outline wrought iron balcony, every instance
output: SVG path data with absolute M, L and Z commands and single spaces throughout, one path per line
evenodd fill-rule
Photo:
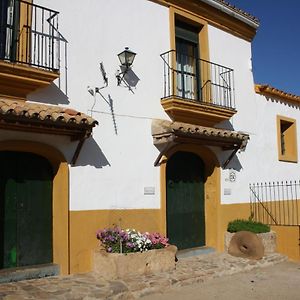
M 58 12 L 32 3 L 21 0 L 2 0 L 0 6 L 0 63 L 2 72 L 0 72 L 0 80 L 1 94 L 13 97 L 23 98 L 30 92 L 36 89 L 50 84 L 54 79 L 58 78 L 61 72 L 66 70 L 66 64 L 67 42 L 58 30 Z M 10 79 L 10 85 L 15 83 L 15 87 L 9 89 L 6 83 Z
M 160 55 L 164 62 L 164 95 L 161 101 L 164 108 L 173 120 L 186 122 L 190 122 L 201 125 L 213 125 L 219 122 L 229 119 L 232 115 L 236 113 L 234 95 L 234 85 L 233 70 L 224 66 L 178 52 L 173 49 Z
M 58 12 L 35 4 L 20 0 L 4 0 L 1 8 L 0 44 L 0 59 L 12 62 L 26 64 L 49 70 L 56 71 L 60 70 L 60 48 L 65 47 L 66 41 L 58 30 Z

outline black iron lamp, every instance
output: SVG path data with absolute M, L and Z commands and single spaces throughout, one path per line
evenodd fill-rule
M 128 78 L 126 78 L 131 70 L 131 67 L 135 58 L 136 54 L 136 53 L 128 49 L 130 48 L 126 47 L 125 46 L 125 50 L 118 54 L 118 57 L 121 64 L 120 66 L 120 70 L 117 71 L 116 76 L 117 81 L 117 85 L 120 86 L 121 84 L 122 83 L 132 91 L 132 90 L 129 83 L 128 82 Z
M 125 47 L 125 50 L 118 54 L 118 57 L 120 61 L 121 65 L 122 66 L 126 68 L 126 70 L 124 72 L 131 66 L 135 58 L 136 54 L 127 47 Z

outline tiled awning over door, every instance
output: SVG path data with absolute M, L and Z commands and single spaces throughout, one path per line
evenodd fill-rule
M 154 120 L 152 124 L 152 133 L 154 145 L 169 143 L 194 143 L 203 145 L 214 146 L 218 146 L 225 150 L 235 149 L 239 149 L 244 150 L 246 146 L 249 139 L 249 135 L 245 133 L 241 132 L 210 127 L 207 127 L 177 122 L 173 122 L 166 120 Z
M 82 113 L 72 109 L 58 106 L 54 106 L 31 102 L 0 99 L 0 128 L 2 129 L 23 131 L 40 133 L 44 133 L 70 136 L 74 140 L 89 136 L 92 132 L 92 128 L 98 124 L 96 120 Z
M 72 141 L 77 140 L 79 141 L 71 162 L 73 164 L 75 164 L 85 140 L 91 135 L 93 127 L 95 127 L 98 123 L 96 120 L 85 114 L 72 109 L 63 107 L 30 102 L 5 99 L 0 99 L 0 129 L 35 133 L 50 134 L 68 136 L 70 137 Z

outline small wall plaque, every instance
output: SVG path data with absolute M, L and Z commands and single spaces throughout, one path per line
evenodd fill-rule
M 144 187 L 144 195 L 155 195 L 155 187 Z
M 231 195 L 231 189 L 229 188 L 224 188 L 224 195 Z

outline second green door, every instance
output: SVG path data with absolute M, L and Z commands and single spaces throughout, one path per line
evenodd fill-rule
M 167 165 L 166 183 L 167 187 L 167 234 L 171 244 L 176 245 L 180 249 L 184 249 L 202 246 L 205 246 L 205 218 L 204 195 L 204 164 L 200 157 L 195 154 L 187 152 L 177 152 L 168 160 Z

